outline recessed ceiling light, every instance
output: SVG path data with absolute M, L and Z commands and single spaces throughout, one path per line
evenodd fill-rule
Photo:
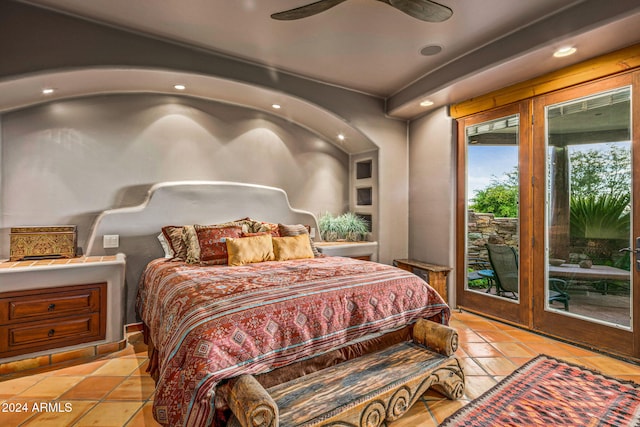
M 431 106 L 434 105 L 434 102 L 430 100 L 425 100 L 421 102 L 420 101 L 420 106 L 425 107 Z
M 185 90 L 186 88 L 186 86 L 182 84 L 178 84 L 174 85 L 174 87 L 176 90 Z
M 430 56 L 435 55 L 441 52 L 443 48 L 441 46 L 437 45 L 428 45 L 430 46 L 426 46 L 420 50 L 421 55 L 426 56 Z
M 337 137 L 340 141 L 344 141 L 346 138 L 347 137 L 343 134 L 341 133 L 337 135 Z
M 566 46 L 559 49 L 554 52 L 553 56 L 557 58 L 564 57 L 574 54 L 577 50 L 575 47 L 570 46 Z
M 272 104 L 272 108 L 275 109 L 280 109 L 282 108 L 280 104 Z
M 54 90 L 53 88 L 46 88 L 42 90 L 42 94 L 47 95 L 51 94 L 55 91 Z

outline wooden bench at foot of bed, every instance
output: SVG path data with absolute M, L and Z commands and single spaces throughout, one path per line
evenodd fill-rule
M 378 427 L 385 421 L 392 421 L 401 417 L 428 388 L 433 388 L 451 399 L 461 398 L 464 391 L 464 373 L 458 360 L 453 354 L 457 348 L 457 334 L 454 329 L 426 320 L 419 320 L 413 328 L 413 341 L 400 343 L 387 348 L 322 370 L 270 388 L 266 390 L 250 374 L 239 377 L 230 392 L 229 403 L 234 415 L 226 426 L 233 427 L 283 427 L 303 426 Z

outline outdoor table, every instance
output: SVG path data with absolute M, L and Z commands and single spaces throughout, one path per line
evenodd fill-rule
M 549 276 L 566 279 L 582 281 L 594 281 L 604 283 L 603 295 L 607 293 L 607 286 L 609 281 L 630 281 L 630 272 L 619 268 L 605 265 L 594 265 L 590 268 L 583 268 L 576 264 L 562 264 L 559 266 L 548 265 Z

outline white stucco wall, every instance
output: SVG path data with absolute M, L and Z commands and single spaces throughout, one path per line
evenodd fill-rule
M 455 159 L 455 121 L 448 117 L 445 107 L 411 123 L 409 131 L 409 231 L 409 257 L 430 263 L 455 267 L 455 194 L 456 182 Z M 453 287 L 455 283 L 455 268 L 448 276 L 448 296 L 450 305 L 455 306 L 455 293 Z

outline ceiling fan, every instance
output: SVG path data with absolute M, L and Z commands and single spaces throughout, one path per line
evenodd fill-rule
M 450 18 L 454 12 L 447 7 L 429 0 L 376 0 L 387 4 L 413 17 L 423 21 L 432 22 L 441 22 Z M 272 14 L 271 18 L 278 20 L 295 20 L 308 17 L 323 12 L 347 0 L 321 0 L 310 4 L 296 8 L 281 12 Z

